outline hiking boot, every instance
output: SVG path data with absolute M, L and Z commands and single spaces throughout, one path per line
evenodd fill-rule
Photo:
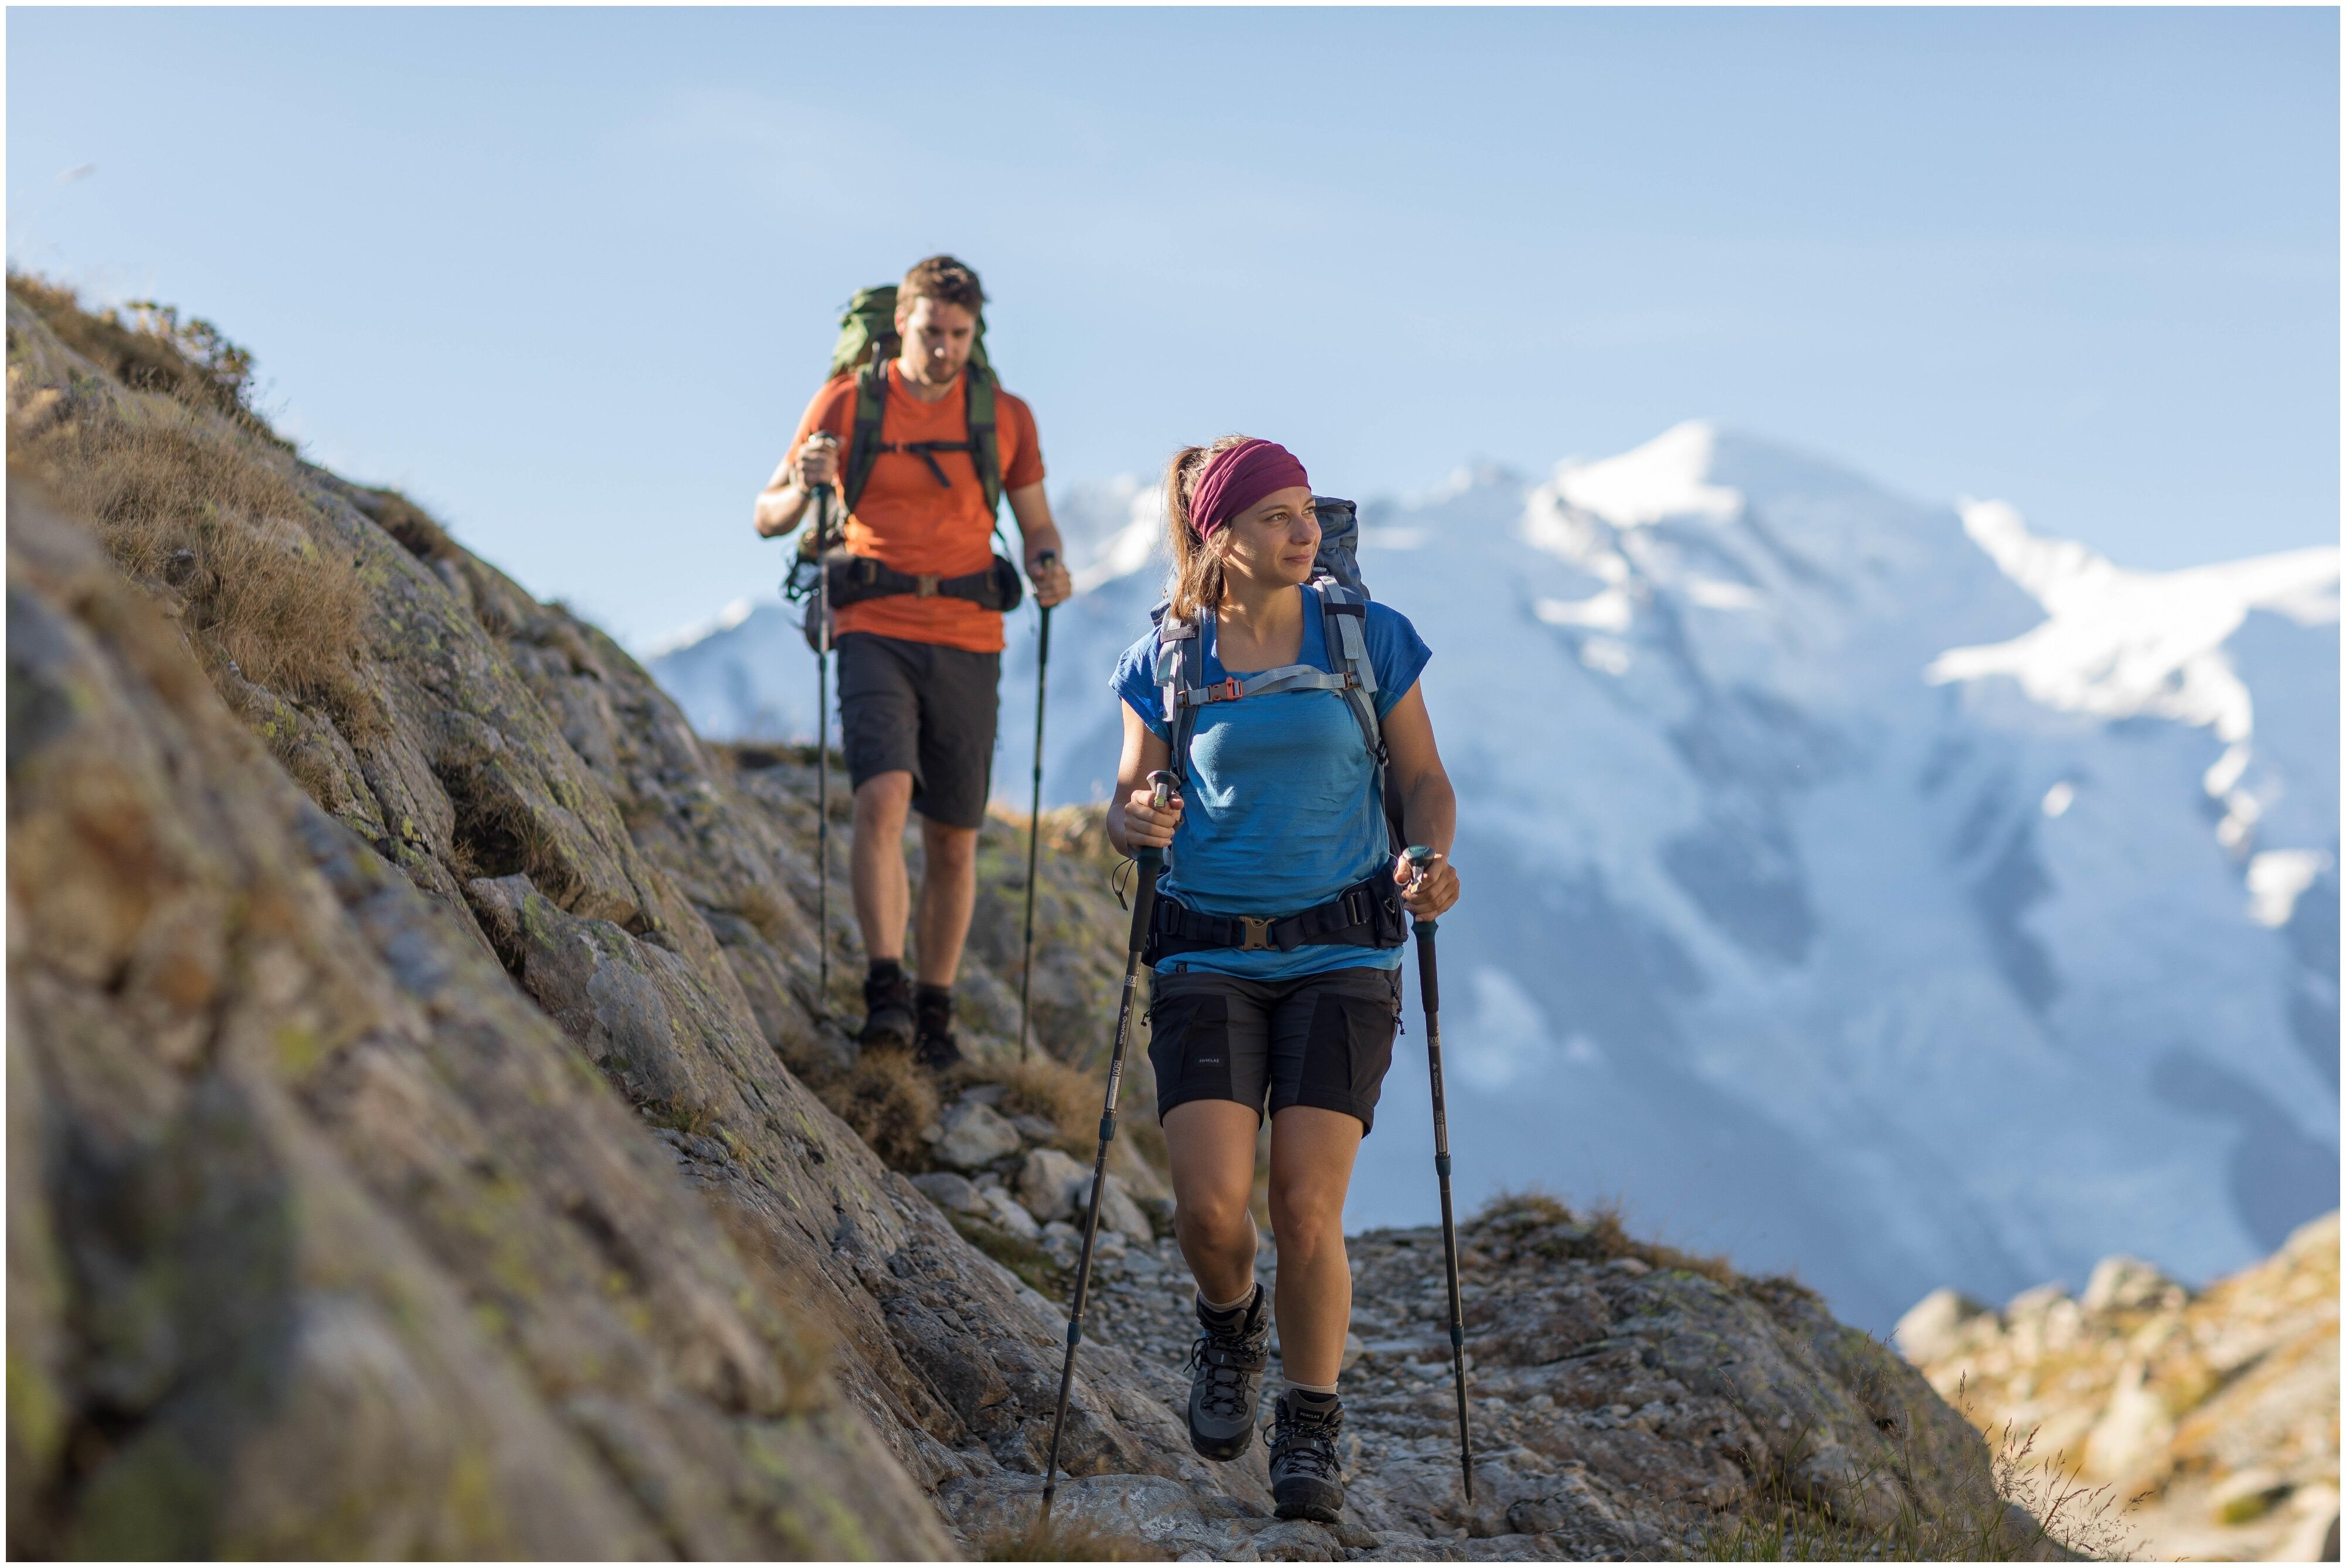
M 1277 1518 L 1303 1519 L 1323 1523 L 1335 1523 L 1345 1499 L 1336 1443 L 1341 1429 L 1341 1406 L 1338 1397 L 1290 1389 L 1277 1402 L 1269 1467 Z
M 933 1072 L 943 1073 L 964 1059 L 952 1029 L 954 1001 L 951 988 L 923 984 L 917 987 L 914 1002 L 915 1027 L 913 1059 L 918 1065 Z
M 1193 1374 L 1188 1410 L 1188 1433 L 1194 1451 L 1206 1459 L 1227 1461 L 1242 1455 L 1253 1440 L 1262 1376 L 1268 1359 L 1270 1319 L 1265 1293 L 1258 1283 L 1247 1306 L 1223 1313 L 1211 1312 L 1200 1302 L 1197 1308 L 1201 1329 L 1188 1364 Z
M 863 984 L 867 1018 L 856 1039 L 861 1046 L 886 1045 L 907 1049 L 914 1044 L 915 1023 L 912 979 L 898 962 L 883 960 L 872 964 Z

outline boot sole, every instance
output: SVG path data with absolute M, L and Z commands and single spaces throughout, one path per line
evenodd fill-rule
M 1275 1517 L 1283 1520 L 1300 1519 L 1321 1523 L 1331 1524 L 1337 1522 L 1342 1504 L 1342 1495 L 1340 1490 L 1326 1487 L 1320 1483 L 1293 1484 L 1291 1495 L 1279 1497 L 1276 1492 Z M 1333 1502 L 1329 1499 L 1329 1492 L 1334 1492 Z
M 856 1037 L 859 1046 L 888 1046 L 910 1050 L 915 1043 L 915 1025 L 910 1015 L 903 1015 L 900 1025 L 889 1014 L 882 1014 L 868 1020 Z
M 1219 1462 L 1227 1462 L 1239 1458 L 1250 1448 L 1254 1434 L 1251 1428 L 1227 1442 L 1216 1443 L 1203 1437 L 1192 1427 L 1188 1434 L 1193 1451 L 1202 1458 Z

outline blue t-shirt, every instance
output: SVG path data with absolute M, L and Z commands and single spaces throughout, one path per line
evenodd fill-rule
M 1348 700 L 1334 691 L 1288 691 L 1214 703 L 1200 709 L 1191 740 L 1184 811 L 1159 888 L 1192 908 L 1217 915 L 1284 916 L 1328 901 L 1392 861 L 1386 825 L 1379 808 L 1374 765 Z M 1167 971 L 1198 970 L 1275 981 L 1352 967 L 1398 968 L 1402 950 L 1319 943 L 1289 952 L 1218 949 L 1183 954 L 1159 966 Z M 1365 638 L 1378 688 L 1372 697 L 1381 719 L 1410 691 L 1431 653 L 1403 615 L 1371 601 L 1365 616 Z M 1157 637 L 1153 628 L 1127 649 L 1118 662 L 1111 687 L 1159 738 L 1171 738 L 1156 673 Z M 1333 672 L 1317 594 L 1299 587 L 1306 596 L 1303 639 L 1298 661 Z M 1208 684 L 1224 679 L 1214 619 L 1203 616 L 1203 677 Z

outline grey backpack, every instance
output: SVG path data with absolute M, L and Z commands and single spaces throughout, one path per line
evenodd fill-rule
M 1389 759 L 1375 704 L 1377 679 L 1365 641 L 1365 618 L 1369 596 L 1357 565 L 1358 521 L 1352 501 L 1314 495 L 1313 499 L 1322 535 L 1309 587 L 1318 597 L 1325 645 L 1334 673 L 1300 663 L 1206 684 L 1199 622 L 1171 617 L 1168 600 L 1158 603 L 1151 616 L 1158 637 L 1155 673 L 1168 718 L 1172 770 L 1188 783 L 1188 748 L 1201 710 L 1214 702 L 1288 691 L 1332 690 L 1344 696 L 1376 768 L 1376 789 L 1395 845 L 1402 836 L 1394 801 L 1385 776 Z

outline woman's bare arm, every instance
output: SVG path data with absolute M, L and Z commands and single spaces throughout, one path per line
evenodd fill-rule
M 1110 801 L 1107 828 L 1112 845 L 1127 854 L 1143 846 L 1162 848 L 1170 843 L 1183 808 L 1178 794 L 1165 812 L 1154 809 L 1148 773 L 1169 767 L 1170 754 L 1168 744 L 1151 731 L 1128 704 L 1121 705 L 1124 730 L 1117 794 Z
M 1404 902 L 1415 916 L 1433 919 L 1456 903 L 1460 891 L 1457 876 L 1448 859 L 1456 830 L 1456 799 L 1440 758 L 1431 720 L 1419 686 L 1413 686 L 1382 719 L 1382 732 L 1391 761 L 1390 782 L 1400 797 L 1404 833 L 1410 844 L 1428 846 L 1437 851 L 1414 891 L 1404 894 Z M 1406 884 L 1409 879 L 1404 868 L 1395 867 L 1396 881 Z

